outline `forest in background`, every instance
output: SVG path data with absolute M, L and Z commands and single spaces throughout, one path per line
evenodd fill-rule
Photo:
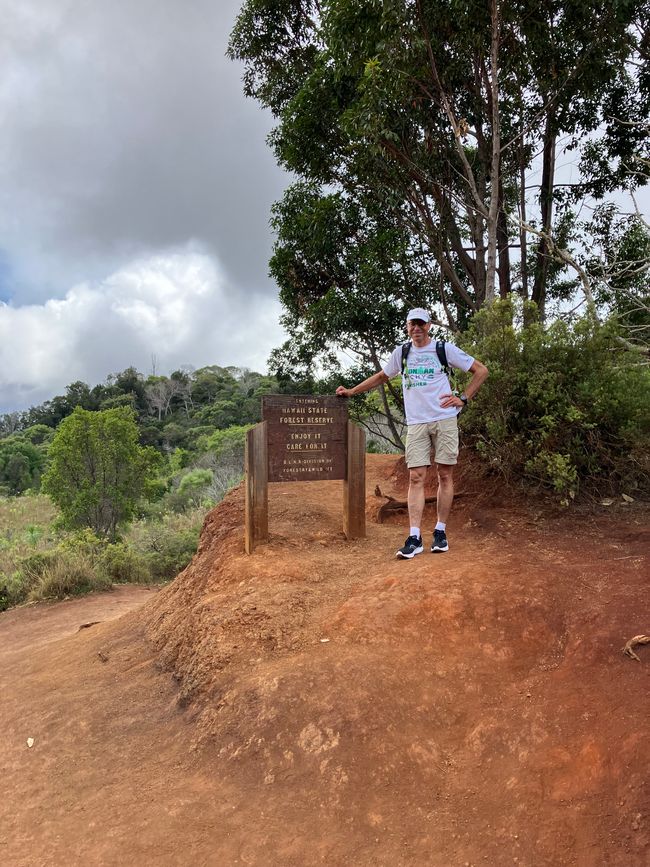
M 245 431 L 260 419 L 261 395 L 283 390 L 275 378 L 233 367 L 208 367 L 175 371 L 169 376 L 145 376 L 132 367 L 108 377 L 105 383 L 92 387 L 82 381 L 69 384 L 64 393 L 25 411 L 0 415 L 0 609 L 30 599 L 58 597 L 126 581 L 146 582 L 172 579 L 187 563 L 195 552 L 204 515 L 242 476 Z M 85 452 L 88 469 L 94 476 L 132 472 L 138 458 L 145 455 L 144 478 L 125 475 L 121 485 L 92 485 L 80 466 Z M 91 437 L 93 422 L 112 423 L 101 443 Z M 40 491 L 56 461 L 61 468 L 47 496 Z M 305 383 L 284 383 L 289 390 L 304 390 Z
M 194 553 L 205 513 L 242 477 L 245 430 L 260 420 L 262 395 L 274 393 L 332 393 L 340 380 L 358 381 L 364 370 L 340 366 L 325 378 L 305 377 L 298 380 L 215 366 L 146 378 L 132 367 L 94 387 L 75 381 L 63 394 L 27 411 L 0 416 L 0 609 L 31 599 L 60 597 L 121 582 L 170 580 L 188 563 Z M 465 447 L 473 452 L 486 475 L 505 484 L 545 493 L 567 508 L 575 500 L 618 497 L 626 502 L 650 495 L 650 374 L 643 358 L 617 341 L 619 326 L 613 318 L 601 324 L 588 316 L 569 324 L 559 319 L 547 325 L 535 321 L 524 325 L 524 311 L 517 297 L 499 300 L 478 313 L 457 342 L 488 365 L 491 375 L 479 396 L 459 419 Z M 387 400 L 392 421 L 388 424 L 385 403 L 376 391 L 350 400 L 350 415 L 369 429 L 369 450 L 401 450 L 401 404 L 397 379 Z M 88 482 L 88 473 L 94 477 L 122 476 L 122 490 Z M 94 422 L 109 425 L 92 433 Z M 463 377 L 455 377 L 454 385 L 461 390 Z

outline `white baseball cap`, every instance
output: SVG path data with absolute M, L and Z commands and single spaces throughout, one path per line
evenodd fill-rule
M 418 319 L 423 321 L 426 323 L 430 322 L 430 313 L 423 308 L 414 308 L 409 311 L 406 318 L 407 322 L 411 320 Z

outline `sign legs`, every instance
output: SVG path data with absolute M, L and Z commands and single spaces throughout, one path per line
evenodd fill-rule
M 256 543 L 268 540 L 268 461 L 267 422 L 262 422 L 247 432 L 245 448 L 245 476 L 246 480 L 245 495 L 245 549 L 247 554 L 251 554 Z
M 268 540 L 268 485 L 269 471 L 267 422 L 263 421 L 247 432 L 245 448 L 245 549 L 247 554 L 251 554 L 257 544 Z M 365 432 L 351 422 L 347 422 L 346 476 L 344 480 L 343 515 L 343 529 L 347 540 L 362 538 L 366 536 L 365 501 Z
M 365 506 L 365 457 L 366 439 L 364 430 L 348 421 L 347 441 L 348 445 L 347 458 L 347 471 L 344 483 L 344 501 L 343 505 L 344 521 L 344 532 L 348 540 L 365 537 L 366 533 Z

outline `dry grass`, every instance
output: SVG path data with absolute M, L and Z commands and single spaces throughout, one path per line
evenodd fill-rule
M 81 594 L 97 590 L 111 589 L 111 581 L 109 577 L 98 573 L 90 559 L 81 555 L 74 556 L 58 556 L 45 568 L 38 584 L 31 591 L 29 595 L 30 601 L 55 598 L 60 599 L 68 596 Z
M 196 550 L 199 531 L 205 515 L 205 508 L 199 508 L 180 514 L 169 514 L 137 521 L 127 529 L 123 543 L 105 546 L 89 531 L 75 534 L 55 533 L 53 526 L 59 512 L 45 495 L 37 495 L 0 499 L 0 611 L 22 602 L 65 597 L 91 591 L 110 588 L 112 583 L 151 583 L 171 580 L 185 567 Z
M 31 554 L 43 552 L 51 548 L 56 542 L 55 534 L 52 528 L 54 520 L 58 515 L 58 511 L 49 498 L 44 495 L 35 495 L 10 498 L 0 498 L 0 576 L 13 574 L 20 559 Z

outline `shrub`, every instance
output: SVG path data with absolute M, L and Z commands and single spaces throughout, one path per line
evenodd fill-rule
M 177 512 L 196 507 L 209 497 L 208 488 L 213 484 L 213 473 L 210 469 L 194 468 L 186 472 L 181 476 L 177 489 L 167 496 L 167 503 L 172 510 Z
M 246 434 L 252 425 L 245 425 L 216 431 L 209 439 L 206 444 L 207 451 L 198 462 L 198 467 L 212 471 L 212 481 L 207 490 L 208 495 L 212 502 L 219 502 L 231 488 L 240 482 L 244 471 L 244 461 Z
M 97 574 L 107 579 L 112 583 L 151 583 L 151 573 L 145 557 L 123 543 L 116 543 L 106 547 L 98 559 L 96 568 Z
M 57 547 L 57 550 L 68 555 L 76 554 L 89 559 L 94 560 L 107 545 L 106 541 L 98 536 L 89 528 L 86 528 L 78 531 L 68 533 L 62 538 Z
M 143 557 L 149 569 L 152 581 L 163 581 L 172 579 L 187 566 L 196 551 L 199 535 L 203 520 L 203 510 L 199 509 L 195 511 L 183 514 L 165 516 L 162 521 L 143 521 L 133 525 L 127 541 L 130 547 Z
M 5 582 L 5 589 L 9 605 L 19 604 L 27 599 L 30 595 L 41 583 L 44 574 L 55 562 L 60 557 L 56 550 L 34 553 L 18 560 L 18 567 Z
M 158 516 L 156 520 L 141 520 L 132 525 L 123 541 L 111 544 L 87 528 L 58 537 L 50 530 L 55 514 L 48 497 L 37 495 L 0 502 L 0 611 L 29 600 L 65 597 L 74 594 L 109 588 L 112 583 L 146 583 L 171 579 L 187 565 L 195 552 L 205 509 L 197 509 L 176 515 Z
M 19 570 L 11 574 L 0 573 L 0 612 L 25 601 L 31 588 L 29 584 L 25 581 L 25 575 Z
M 24 601 L 27 597 L 21 575 L 17 573 L 10 575 L 4 573 L 0 573 L 0 612 L 5 610 Z
M 650 429 L 650 371 L 617 341 L 616 326 L 610 322 L 601 325 L 588 316 L 571 326 L 559 320 L 546 328 L 538 323 L 517 326 L 513 300 L 500 301 L 476 315 L 463 346 L 487 365 L 491 373 L 479 396 L 460 421 L 465 436 L 492 469 L 511 481 L 518 478 L 554 491 L 565 504 L 581 490 L 595 493 L 627 491 L 650 492 L 650 457 L 647 446 Z
M 158 546 L 148 554 L 147 560 L 153 581 L 171 580 L 188 565 L 196 551 L 198 543 L 199 532 L 190 529 L 172 534 L 165 535 Z
M 36 547 L 43 535 L 43 529 L 35 525 L 29 525 L 25 530 L 25 534 L 24 534 L 26 543 L 31 547 Z
M 195 495 L 197 491 L 201 491 L 212 482 L 213 475 L 211 471 L 206 469 L 193 469 L 181 478 L 178 490 L 182 494 Z

